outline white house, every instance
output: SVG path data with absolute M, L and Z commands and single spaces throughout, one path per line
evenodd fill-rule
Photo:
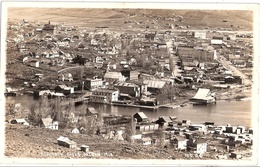
M 42 118 L 40 123 L 40 127 L 43 127 L 55 130 L 58 130 L 58 125 L 59 125 L 58 121 L 55 121 L 51 118 Z
M 185 138 L 180 136 L 176 136 L 172 141 L 171 139 L 171 144 L 172 142 L 174 146 L 175 145 L 177 150 L 186 150 L 187 146 L 187 139 L 185 139 Z
M 78 128 L 74 128 L 71 132 L 71 133 L 78 134 L 80 133 Z
M 151 145 L 152 143 L 152 139 L 150 137 L 146 137 L 141 139 L 143 145 Z
M 205 154 L 203 153 L 207 152 L 207 142 L 201 139 L 197 140 L 196 139 L 195 144 L 196 149 L 195 153 L 200 154 Z

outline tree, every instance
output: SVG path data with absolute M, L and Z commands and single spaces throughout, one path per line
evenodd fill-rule
M 39 106 L 36 104 L 32 104 L 29 108 L 29 113 L 28 118 L 33 124 L 37 125 L 40 121 L 41 117 L 42 117 L 41 114 L 40 115 L 38 108 L 39 110 Z
M 174 71 L 175 65 L 174 63 L 173 56 L 170 56 L 169 60 L 170 70 L 173 74 Z
M 161 147 L 164 147 L 165 145 L 165 133 L 163 129 L 161 128 L 157 130 L 154 132 L 154 136 L 155 135 L 158 137 L 159 141 L 160 142 L 158 142 Z
M 82 56 L 77 55 L 76 57 L 72 59 L 72 62 L 75 64 L 84 65 L 86 63 L 86 59 L 82 58 Z
M 135 135 L 136 131 L 136 122 L 133 116 L 131 116 L 131 122 L 127 124 L 125 128 L 126 128 L 126 133 L 125 131 L 126 135 L 126 140 L 131 143 L 133 142 L 132 136 Z
M 7 103 L 6 106 L 6 115 L 15 115 L 16 111 L 15 113 L 15 105 L 12 103 Z
M 81 80 L 83 79 L 84 72 L 84 68 L 82 66 L 80 69 L 79 67 L 78 75 L 78 79 Z
M 98 112 L 97 121 L 97 125 L 99 129 L 103 126 L 103 116 L 104 108 L 100 108 L 102 107 L 100 105 Z
M 144 69 L 151 69 L 152 63 L 151 61 L 144 61 L 143 66 Z

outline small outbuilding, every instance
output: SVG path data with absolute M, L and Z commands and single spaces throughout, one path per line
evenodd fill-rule
M 146 137 L 141 139 L 143 145 L 151 145 L 152 143 L 152 139 L 150 137 Z
M 143 112 L 139 112 L 135 114 L 134 113 L 134 117 L 137 121 L 138 122 L 144 122 L 148 120 L 148 118 Z
M 63 146 L 69 148 L 76 148 L 77 147 L 77 143 L 73 141 L 66 137 L 61 136 L 57 139 L 58 145 Z
M 14 119 L 9 122 L 12 124 L 17 124 L 29 126 L 29 123 L 24 119 Z
M 89 146 L 85 145 L 81 145 L 80 148 L 80 150 L 84 152 L 88 152 L 89 150 Z

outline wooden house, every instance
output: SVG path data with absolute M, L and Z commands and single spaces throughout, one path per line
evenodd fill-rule
M 187 146 L 187 139 L 181 136 L 177 136 L 170 140 L 170 141 L 174 147 L 178 150 L 186 150 Z
M 42 118 L 39 124 L 40 127 L 49 128 L 49 129 L 58 130 L 59 122 L 57 121 L 55 121 L 51 118 Z
M 135 116 L 133 116 L 137 121 L 138 122 L 144 122 L 148 120 L 148 118 L 143 112 L 139 112 L 133 115 Z

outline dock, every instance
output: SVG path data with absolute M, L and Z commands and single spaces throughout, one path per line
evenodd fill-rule
M 153 109 L 157 109 L 160 107 L 158 106 L 147 106 L 141 105 L 129 104 L 115 103 L 111 103 L 111 105 L 118 106 L 133 107 L 140 108 Z

